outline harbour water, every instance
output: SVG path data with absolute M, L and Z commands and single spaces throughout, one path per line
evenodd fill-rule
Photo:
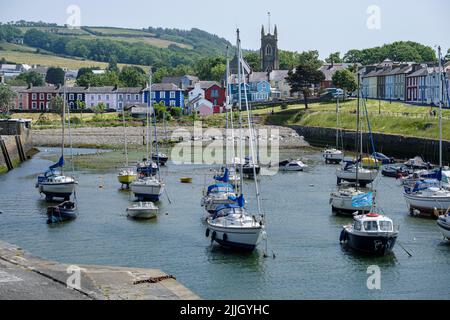
M 0 239 L 20 246 L 38 256 L 65 263 L 157 268 L 176 276 L 177 280 L 205 299 L 435 299 L 450 299 L 450 243 L 443 240 L 435 221 L 410 217 L 399 184 L 393 179 L 381 178 L 376 182 L 378 204 L 400 227 L 399 241 L 414 256 L 410 257 L 397 245 L 392 256 L 377 258 L 361 256 L 345 250 L 339 243 L 339 236 L 343 225 L 350 223 L 352 219 L 332 216 L 328 196 L 336 185 L 335 166 L 325 166 L 318 151 L 283 151 L 283 157 L 302 157 L 310 167 L 303 173 L 280 173 L 275 176 L 261 178 L 263 209 L 267 216 L 267 230 L 269 237 L 269 259 L 263 256 L 264 244 L 252 254 L 232 252 L 211 244 L 205 236 L 205 227 L 201 220 L 203 213 L 200 201 L 205 182 L 211 182 L 212 175 L 208 166 L 190 165 L 170 165 L 162 170 L 170 201 L 165 195 L 160 204 L 160 214 L 156 220 L 143 222 L 127 219 L 125 211 L 134 199 L 129 192 L 119 190 L 116 170 L 100 171 L 85 170 L 75 172 L 80 184 L 77 190 L 79 209 L 78 220 L 53 227 L 46 224 L 46 203 L 34 188 L 36 176 L 52 163 L 46 157 L 57 150 L 45 150 L 17 169 L 0 177 Z M 381 290 L 367 289 L 367 268 L 375 264 L 381 268 Z M 256 208 L 252 181 L 247 181 L 245 186 L 249 208 Z M 194 178 L 192 184 L 180 184 L 179 179 L 188 176 Z

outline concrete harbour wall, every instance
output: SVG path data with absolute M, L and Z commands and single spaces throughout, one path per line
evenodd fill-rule
M 388 156 L 403 159 L 408 159 L 416 156 L 420 156 L 426 161 L 434 163 L 439 163 L 439 141 L 437 140 L 419 138 L 377 133 L 373 133 L 373 139 L 377 152 L 382 152 Z M 335 146 L 336 142 L 336 129 L 330 128 L 299 126 L 291 126 L 299 135 L 304 137 L 307 142 L 316 147 L 328 147 Z M 343 140 L 344 149 L 348 151 L 356 151 L 356 136 L 354 131 L 344 130 L 342 133 L 342 140 L 340 139 L 341 144 Z M 450 141 L 443 141 L 443 154 L 444 164 L 448 165 L 450 162 Z M 369 134 L 365 133 L 363 137 L 364 144 L 363 145 L 365 152 L 371 150 Z

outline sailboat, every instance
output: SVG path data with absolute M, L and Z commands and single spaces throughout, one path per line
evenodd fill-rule
M 351 182 L 355 182 L 355 187 L 351 187 L 341 188 L 337 191 L 330 194 L 330 204 L 332 207 L 333 212 L 346 214 L 348 213 L 352 214 L 355 212 L 362 213 L 366 213 L 370 211 L 372 207 L 373 195 L 372 191 L 368 193 L 360 189 L 360 188 L 373 181 L 378 173 L 377 171 L 365 169 L 360 166 L 360 161 L 352 162 L 351 169 L 346 167 L 350 165 L 347 163 L 345 169 L 338 170 L 337 174 L 339 183 L 341 178 Z M 357 144 L 359 147 L 359 139 L 361 139 L 361 147 L 359 151 L 359 160 L 362 156 L 362 136 L 359 134 L 361 129 L 360 120 L 360 108 L 361 104 L 360 91 L 360 81 L 358 78 L 358 96 L 357 119 L 357 129 L 356 134 Z
M 63 170 L 65 163 L 64 150 L 65 152 L 65 131 L 66 97 L 65 84 L 64 86 L 64 98 L 62 114 L 62 129 L 61 152 L 61 156 L 58 162 L 50 167 L 45 173 L 39 176 L 36 185 L 36 187 L 40 193 L 45 195 L 47 201 L 51 201 L 55 198 L 62 199 L 65 201 L 69 201 L 71 196 L 75 191 L 75 186 L 79 183 L 72 177 L 65 175 Z M 57 172 L 58 167 L 61 171 Z
M 161 152 L 157 152 L 159 153 L 153 153 L 152 156 L 152 160 L 157 163 L 161 166 L 166 166 L 167 163 L 169 159 L 169 157 L 165 154 Z M 166 122 L 166 114 L 164 113 L 163 117 L 164 125 L 165 139 L 165 143 L 168 143 L 167 131 Z
M 152 172 L 146 171 L 141 171 L 141 176 L 138 180 L 131 183 L 130 186 L 131 190 L 137 198 L 141 201 L 147 200 L 156 202 L 160 200 L 161 195 L 163 194 L 165 189 L 165 185 L 160 176 L 158 177 L 154 176 Z M 150 152 L 149 147 L 150 139 L 150 110 L 152 110 L 154 118 L 155 133 L 155 137 L 157 141 L 156 120 L 156 115 L 153 107 L 152 94 L 152 72 L 150 69 L 149 86 L 148 106 L 147 111 L 147 159 L 150 159 Z M 153 168 L 154 163 L 150 161 L 144 161 L 143 166 L 139 167 L 142 169 L 147 168 Z M 158 163 L 156 163 L 156 172 L 160 172 Z M 145 167 L 148 163 L 150 162 L 150 167 Z M 156 140 L 156 146 L 158 143 Z
M 241 180 L 240 183 L 240 195 L 236 200 L 236 204 L 230 204 L 219 207 L 211 218 L 207 219 L 207 225 L 206 236 L 211 238 L 211 242 L 216 242 L 223 247 L 253 251 L 259 244 L 265 235 L 265 218 L 261 211 L 261 202 L 258 181 L 256 177 L 256 165 L 253 163 L 253 168 L 257 201 L 258 205 L 258 214 L 253 214 L 248 212 L 245 206 L 245 200 L 243 192 L 243 169 L 244 165 L 241 160 L 240 167 Z M 242 125 L 242 75 L 243 71 L 241 62 L 243 59 L 239 33 L 239 29 L 237 32 L 238 64 L 238 79 L 240 131 L 240 157 L 244 152 L 243 148 Z M 250 130 L 250 148 L 254 159 L 254 146 L 252 125 L 249 106 L 246 93 L 244 88 L 244 94 L 245 98 Z
M 217 210 L 217 209 L 226 205 L 231 205 L 235 203 L 237 199 L 237 196 L 234 189 L 235 184 L 233 184 L 231 182 L 230 171 L 228 163 L 228 154 L 227 152 L 226 166 L 222 175 L 215 175 L 214 179 L 216 183 L 208 187 L 205 191 L 203 197 L 201 201 L 201 206 L 210 214 L 214 214 Z M 226 123 L 226 130 L 228 133 L 229 125 L 229 114 L 230 110 L 229 99 L 228 99 L 230 90 L 229 89 L 229 82 L 230 72 L 229 66 L 228 49 L 227 51 L 227 85 L 226 83 L 227 88 Z M 233 128 L 233 117 L 231 120 L 231 125 Z M 233 155 L 234 153 L 234 139 L 233 141 Z M 233 180 L 236 184 L 236 179 Z
M 327 149 L 322 152 L 322 155 L 325 160 L 326 164 L 332 163 L 333 164 L 338 164 L 342 162 L 344 158 L 344 152 L 338 149 L 339 145 L 339 115 L 340 109 L 339 102 L 339 98 L 337 98 L 336 103 L 336 116 L 337 120 L 336 135 L 336 148 L 328 149 Z
M 444 74 L 442 66 L 441 46 L 438 49 L 440 82 L 439 95 L 439 128 L 440 132 L 439 145 L 439 173 L 437 179 L 439 182 L 439 187 L 432 187 L 414 192 L 410 193 L 404 192 L 404 197 L 409 207 L 410 214 L 416 216 L 433 217 L 437 218 L 441 214 L 447 212 L 450 207 L 450 191 L 443 188 L 442 182 L 443 160 L 443 132 L 442 117 L 443 95 Z
M 128 190 L 130 184 L 137 179 L 137 173 L 133 170 L 134 169 L 129 167 L 128 147 L 127 134 L 126 128 L 125 113 L 125 109 L 124 107 L 122 116 L 123 118 L 124 140 L 125 165 L 125 167 L 121 169 L 118 175 L 118 179 L 119 183 L 121 183 L 123 189 L 123 185 L 124 187 L 125 185 Z

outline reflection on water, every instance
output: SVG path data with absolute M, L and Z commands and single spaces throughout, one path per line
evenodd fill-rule
M 205 236 L 205 226 L 200 220 L 203 214 L 200 201 L 203 188 L 209 183 L 212 175 L 209 166 L 194 165 L 170 166 L 161 170 L 171 202 L 164 196 L 159 204 L 160 213 L 156 220 L 137 221 L 126 218 L 126 208 L 136 201 L 130 191 L 120 190 L 115 169 L 98 172 L 86 170 L 75 172 L 79 183 L 77 193 L 79 217 L 70 223 L 48 226 L 46 214 L 47 206 L 34 187 L 37 175 L 50 165 L 49 156 L 58 153 L 58 149 L 49 149 L 23 164 L 20 168 L 0 177 L 0 239 L 19 245 L 39 256 L 68 263 L 111 265 L 161 269 L 176 276 L 178 280 L 204 298 L 217 299 L 365 299 L 450 298 L 448 267 L 450 263 L 450 244 L 443 241 L 434 221 L 409 217 L 399 186 L 394 179 L 381 178 L 377 183 L 377 197 L 380 207 L 401 226 L 399 240 L 412 255 L 411 259 L 397 244 L 392 255 L 385 257 L 369 257 L 356 254 L 340 246 L 339 237 L 343 225 L 350 223 L 352 219 L 332 215 L 328 196 L 335 187 L 335 166 L 325 166 L 319 154 L 305 151 L 303 156 L 310 167 L 303 173 L 286 173 L 261 178 L 261 190 L 269 240 L 268 258 L 264 258 L 262 248 L 252 253 L 233 252 L 212 244 Z M 382 290 L 367 290 L 367 267 L 378 264 L 382 273 Z M 246 180 L 245 187 L 249 209 L 254 210 L 256 206 L 252 181 Z M 301 155 L 294 150 L 285 152 L 282 158 L 297 158 Z M 180 184 L 180 177 L 193 177 L 193 184 Z M 76 150 L 80 154 L 84 152 L 96 153 L 96 150 Z

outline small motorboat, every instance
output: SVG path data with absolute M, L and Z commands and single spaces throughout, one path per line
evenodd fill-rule
M 395 159 L 391 157 L 389 157 L 383 154 L 383 153 L 376 152 L 372 154 L 372 157 L 378 161 L 382 164 L 385 165 L 389 164 L 393 164 L 395 163 Z
M 136 204 L 131 207 L 127 208 L 127 213 L 128 217 L 135 219 L 152 219 L 157 217 L 159 209 L 158 208 L 154 203 L 150 202 L 141 202 L 137 204 Z
M 342 151 L 335 149 L 327 149 L 322 152 L 322 155 L 325 160 L 326 164 L 339 164 L 343 161 L 344 157 L 344 153 Z
M 299 160 L 286 160 L 279 163 L 279 169 L 282 171 L 303 171 L 304 169 L 308 167 L 308 166 L 301 161 Z
M 55 206 L 48 207 L 47 212 L 48 219 L 47 222 L 49 224 L 60 223 L 73 220 L 77 218 L 77 206 L 75 202 L 67 201 Z
M 426 162 L 419 156 L 416 157 L 408 160 L 405 164 L 408 168 L 411 168 L 415 170 L 421 170 L 421 169 L 425 170 L 432 169 L 433 166 L 428 162 Z
M 160 166 L 165 166 L 167 163 L 169 159 L 167 155 L 162 153 L 157 153 L 159 154 L 153 154 L 152 156 L 152 160 L 155 162 L 160 164 Z
M 405 165 L 401 164 L 397 165 L 391 164 L 386 164 L 388 165 L 383 165 L 381 170 L 381 174 L 386 177 L 396 178 L 408 176 L 412 172 Z
M 439 216 L 437 223 L 439 229 L 443 235 L 446 239 L 450 240 L 450 213 L 447 212 L 445 215 Z
M 394 225 L 392 220 L 386 216 L 375 213 L 370 213 L 366 215 L 354 216 L 354 224 L 344 226 L 340 236 L 340 242 L 347 245 L 347 246 L 356 251 L 373 255 L 384 256 L 392 252 L 398 237 L 398 230 L 394 230 Z

